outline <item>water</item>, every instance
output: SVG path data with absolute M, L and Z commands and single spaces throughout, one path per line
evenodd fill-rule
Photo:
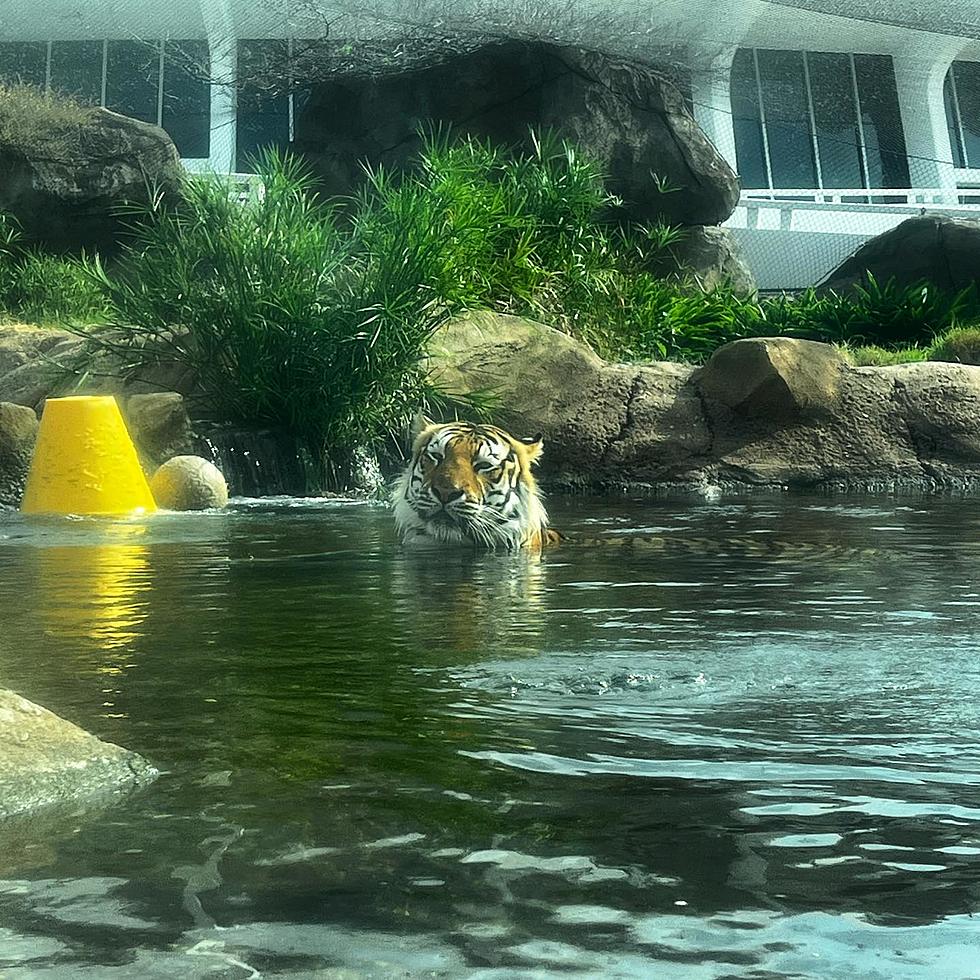
M 21 978 L 472 977 L 980 977 L 980 726 L 980 505 L 970 501 L 759 499 L 711 504 L 573 501 L 552 506 L 561 527 L 590 534 L 650 531 L 679 542 L 710 537 L 719 547 L 679 546 L 666 553 L 566 549 L 546 558 L 400 553 L 383 507 L 336 501 L 243 501 L 225 514 L 158 516 L 144 523 L 34 522 L 0 514 L 0 681 L 97 733 L 141 752 L 165 773 L 152 788 L 100 813 L 61 814 L 0 828 L 0 977 Z M 816 545 L 811 555 L 757 556 L 745 543 L 767 539 Z M 851 558 L 822 556 L 828 544 L 855 548 Z

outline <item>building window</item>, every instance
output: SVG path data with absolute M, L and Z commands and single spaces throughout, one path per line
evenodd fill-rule
M 106 67 L 105 107 L 115 112 L 151 123 L 159 123 L 159 100 L 161 68 L 160 42 L 124 41 L 109 41 L 107 46 Z
M 834 189 L 907 187 L 909 180 L 905 144 L 891 58 L 880 56 L 742 49 L 737 52 L 732 68 L 731 91 L 737 158 L 743 186 L 749 189 Z
M 101 105 L 104 101 L 104 88 L 105 44 L 101 41 L 52 41 L 49 80 L 49 88 L 71 96 L 88 105 Z
M 958 61 L 953 63 L 945 81 L 945 96 L 947 120 L 955 168 L 980 168 L 980 63 Z
M 48 44 L 43 42 L 10 42 L 0 43 L 0 81 L 9 84 L 23 84 L 44 87 L 46 83 L 47 73 Z
M 210 154 L 210 55 L 208 42 L 201 40 L 165 42 L 162 87 L 161 125 L 173 139 L 181 157 L 188 159 L 207 159 Z
M 0 81 L 23 83 L 72 96 L 86 104 L 101 106 L 128 116 L 162 126 L 174 141 L 180 155 L 186 159 L 205 159 L 210 154 L 210 58 L 207 40 L 157 41 L 73 41 L 0 43 Z
M 253 171 L 255 155 L 265 148 L 277 147 L 283 149 L 289 146 L 293 136 L 293 97 L 290 91 L 290 43 L 285 40 L 240 40 L 238 48 L 238 90 L 236 170 L 243 173 Z

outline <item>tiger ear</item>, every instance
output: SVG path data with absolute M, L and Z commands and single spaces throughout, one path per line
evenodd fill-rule
M 422 412 L 417 412 L 412 418 L 410 426 L 410 442 L 414 443 L 422 433 L 436 423 Z
M 523 436 L 519 441 L 525 448 L 529 463 L 534 464 L 540 459 L 543 451 L 543 433 L 538 433 L 534 436 L 529 438 Z

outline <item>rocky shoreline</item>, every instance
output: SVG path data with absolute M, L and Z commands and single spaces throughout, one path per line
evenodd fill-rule
M 435 345 L 432 367 L 435 380 L 458 393 L 475 390 L 494 392 L 499 408 L 495 420 L 518 433 L 543 432 L 547 448 L 541 476 L 551 492 L 661 492 L 666 489 L 779 490 L 874 492 L 968 492 L 980 488 L 980 367 L 927 361 L 882 368 L 854 368 L 830 345 L 786 338 L 742 339 L 719 349 L 703 368 L 671 363 L 633 365 L 605 363 L 579 342 L 542 325 L 506 316 L 478 314 L 444 328 Z
M 603 361 L 585 345 L 547 326 L 507 315 L 477 313 L 444 326 L 432 341 L 429 367 L 434 383 L 460 396 L 477 390 L 492 398 L 494 421 L 520 435 L 544 434 L 546 449 L 540 476 L 549 493 L 741 493 L 754 490 L 881 493 L 973 493 L 980 490 L 980 367 L 940 362 L 920 362 L 879 368 L 853 367 L 830 345 L 787 338 L 746 339 L 721 347 L 703 367 L 675 363 L 617 364 Z M 27 407 L 0 406 L 0 503 L 15 504 L 35 426 L 32 413 L 52 391 L 51 354 L 34 362 L 35 332 L 0 329 L 0 401 Z M 146 394 L 147 384 L 130 388 L 114 383 L 143 456 L 152 463 L 181 452 L 194 452 L 195 432 L 180 392 Z M 48 350 L 72 349 L 74 338 L 47 341 Z M 262 443 L 275 455 L 274 438 Z

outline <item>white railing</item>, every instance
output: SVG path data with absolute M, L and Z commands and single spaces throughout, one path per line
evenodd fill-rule
M 980 189 L 954 188 L 907 188 L 903 189 L 877 188 L 816 189 L 810 188 L 744 189 L 741 194 L 741 203 L 763 201 L 767 202 L 808 203 L 849 208 L 853 206 L 903 207 L 920 209 L 924 207 L 955 208 L 980 205 Z
M 980 191 L 961 186 L 958 190 L 921 188 L 907 189 L 807 189 L 744 190 L 732 216 L 724 223 L 740 243 L 745 259 L 755 275 L 760 287 L 765 290 L 798 289 L 821 282 L 832 270 L 870 238 L 888 231 L 909 218 L 927 212 L 939 212 L 950 217 L 980 220 Z

